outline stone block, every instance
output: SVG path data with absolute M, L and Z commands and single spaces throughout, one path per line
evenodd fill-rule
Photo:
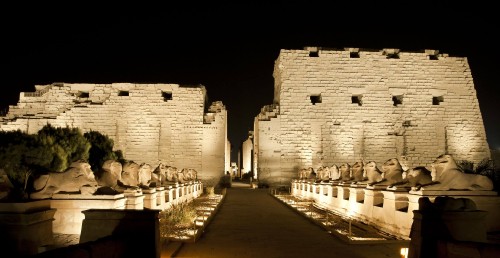
M 54 233 L 65 234 L 79 234 L 81 231 L 82 222 L 84 218 L 82 211 L 89 209 L 124 209 L 125 207 L 126 199 L 123 194 L 113 195 L 90 195 L 68 194 L 54 194 L 50 203 L 50 207 L 56 210 L 54 217 L 53 228 Z
M 47 199 L 46 200 L 31 201 L 20 203 L 0 203 L 0 236 L 0 248 L 5 255 L 10 255 L 14 257 L 19 257 L 37 254 L 42 246 L 53 244 L 53 235 L 52 226 L 56 210 L 50 208 L 50 204 Z

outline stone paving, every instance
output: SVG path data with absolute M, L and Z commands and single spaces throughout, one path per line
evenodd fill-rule
M 228 189 L 226 197 L 219 211 L 208 226 L 205 232 L 195 244 L 188 243 L 182 244 L 173 257 L 236 257 L 240 258 L 251 257 L 366 257 L 374 258 L 385 257 L 401 258 L 400 252 L 402 247 L 408 246 L 400 243 L 374 244 L 358 244 L 354 245 L 345 243 L 333 236 L 317 225 L 287 207 L 269 193 L 269 189 L 260 189 L 242 188 L 233 183 L 233 187 Z
M 54 233 L 53 236 L 53 240 L 54 240 L 53 244 L 48 246 L 44 246 L 40 251 L 46 251 L 58 248 L 65 247 L 72 245 L 75 245 L 79 243 L 80 235 L 78 234 L 64 234 Z
M 271 195 L 268 189 L 252 189 L 248 185 L 237 182 L 233 182 L 232 188 L 228 188 L 226 197 L 220 209 L 197 242 L 173 244 L 164 247 L 172 250 L 162 250 L 162 257 L 236 257 L 240 258 L 253 257 L 362 257 L 376 258 L 381 257 L 388 257 L 401 258 L 400 249 L 408 245 L 403 243 L 371 244 L 347 244 L 292 210 Z M 77 244 L 79 240 L 79 235 L 61 234 L 54 234 L 54 245 L 46 246 L 46 250 Z

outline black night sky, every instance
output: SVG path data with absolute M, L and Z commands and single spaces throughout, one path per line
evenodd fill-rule
M 332 48 L 354 47 L 379 49 L 386 48 L 398 48 L 404 51 L 417 51 L 425 49 L 436 49 L 454 56 L 467 56 L 471 68 L 489 143 L 491 149 L 500 149 L 500 105 L 498 99 L 499 71 L 494 64 L 498 63 L 498 15 L 491 12 L 496 8 L 487 5 L 469 4 L 461 6 L 457 3 L 452 6 L 443 3 L 378 3 L 372 6 L 357 4 L 328 4 L 309 2 L 281 2 L 269 4 L 206 3 L 201 5 L 194 2 L 173 5 L 139 6 L 132 4 L 125 6 L 46 5 L 25 3 L 2 7 L 1 15 L 2 67 L 0 105 L 2 109 L 17 103 L 20 91 L 34 91 L 34 85 L 58 82 L 107 83 L 120 82 L 202 84 L 207 88 L 209 101 L 222 100 L 228 110 L 229 139 L 235 152 L 253 126 L 253 118 L 259 113 L 262 106 L 272 103 L 274 89 L 273 66 L 280 49 L 301 49 L 305 46 L 318 46 Z

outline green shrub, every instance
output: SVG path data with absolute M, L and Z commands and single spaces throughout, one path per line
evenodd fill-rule
M 457 161 L 457 165 L 460 169 L 466 173 L 474 173 L 474 163 L 470 161 L 466 160 L 459 160 L 461 161 Z
M 89 142 L 91 146 L 89 152 L 89 164 L 91 165 L 91 169 L 95 172 L 99 172 L 101 170 L 103 163 L 107 160 L 117 160 L 123 163 L 123 153 L 119 150 L 113 152 L 114 141 L 106 135 L 103 134 L 97 131 L 89 131 L 84 134 L 84 136 Z
M 161 237 L 168 237 L 175 236 L 178 229 L 190 228 L 194 228 L 194 223 L 197 216 L 197 213 L 195 205 L 193 202 L 188 203 L 184 202 L 173 206 L 169 209 L 160 212 L 159 216 L 160 232 Z
M 87 160 L 90 147 L 90 143 L 85 139 L 78 128 L 56 128 L 46 124 L 37 134 L 32 135 L 19 131 L 0 131 L 0 166 L 6 173 L 14 186 L 14 196 L 11 198 L 26 198 L 33 189 L 30 188 L 32 180 L 48 172 L 61 172 L 66 170 L 72 162 L 80 160 Z
M 477 166 L 474 169 L 474 163 L 470 161 L 464 160 L 457 162 L 457 166 L 465 173 L 473 174 L 477 174 L 486 176 L 492 180 L 494 186 L 493 190 L 498 191 L 500 190 L 500 169 L 494 167 L 494 161 L 486 158 L 479 162 Z
M 37 137 L 38 143 L 46 148 L 48 160 L 48 164 L 44 164 L 44 166 L 48 171 L 61 172 L 67 169 L 71 163 L 80 160 L 88 161 L 89 155 L 89 150 L 91 146 L 87 139 L 82 134 L 79 128 L 71 128 L 67 127 L 63 128 L 59 127 L 58 128 L 52 127 L 50 124 L 45 126 L 38 132 Z
M 36 140 L 34 136 L 26 134 L 19 130 L 17 131 L 0 131 L 0 168 L 4 170 L 14 187 L 11 198 L 22 199 L 27 197 L 27 192 L 28 182 L 36 168 L 40 164 L 36 164 L 35 159 L 37 158 L 30 156 L 34 154 L 44 155 L 42 150 L 35 151 L 33 148 L 39 148 L 36 145 Z M 35 162 L 35 164 L 30 164 L 30 162 Z
M 209 196 L 214 196 L 215 192 L 215 190 L 214 186 L 207 186 L 206 189 L 206 194 Z

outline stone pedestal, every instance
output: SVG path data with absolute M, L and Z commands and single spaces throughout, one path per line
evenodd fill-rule
M 196 182 L 195 187 L 195 198 L 199 197 L 202 194 L 203 190 L 203 186 L 201 182 Z M 256 185 L 255 183 L 252 184 Z
M 51 207 L 57 210 L 54 217 L 53 229 L 54 233 L 67 234 L 80 234 L 81 230 L 82 222 L 84 218 L 82 211 L 89 209 L 124 209 L 126 200 L 123 194 L 111 195 L 92 195 L 70 194 L 54 194 L 50 203 Z
M 296 180 L 293 180 L 291 184 L 291 194 L 295 196 L 299 195 L 298 194 L 298 182 L 297 184 Z
M 413 214 L 408 212 L 409 203 L 408 194 L 406 191 L 381 191 L 384 197 L 382 213 L 383 219 L 381 220 L 383 224 L 382 227 L 387 231 L 395 234 L 404 236 L 408 236 L 410 231 L 412 216 Z
M 364 193 L 364 203 L 362 207 L 361 213 L 364 218 L 370 221 L 375 221 L 377 218 L 380 219 L 381 213 L 379 212 L 377 215 L 377 211 L 380 211 L 383 205 L 383 200 L 384 198 L 382 193 L 380 190 L 376 190 L 368 189 L 364 188 L 366 189 L 363 189 Z M 377 207 L 378 209 L 379 210 L 375 211 Z
M 300 185 L 300 197 L 305 198 L 307 197 L 308 186 L 305 182 L 301 182 Z
M 164 187 L 158 187 L 156 188 L 157 196 L 157 207 L 162 210 L 165 209 L 166 197 L 166 191 Z
M 328 196 L 332 198 L 336 198 L 338 194 L 338 191 L 336 185 L 332 184 L 330 186 L 329 184 L 328 191 Z
M 409 202 L 408 213 L 419 209 L 418 200 L 422 197 L 428 197 L 432 203 L 436 197 L 441 196 L 447 196 L 455 198 L 464 198 L 471 199 L 475 203 L 478 210 L 486 211 L 488 212 L 485 219 L 486 226 L 487 232 L 491 232 L 500 231 L 500 208 L 500 197 L 497 192 L 493 191 L 464 191 L 454 190 L 442 191 L 421 190 L 417 191 L 410 191 L 408 196 Z
M 365 195 L 365 191 L 364 193 L 365 188 L 361 186 L 351 186 L 349 189 L 349 199 L 351 202 L 360 203 L 364 203 Z
M 349 187 L 348 186 L 338 185 L 337 188 L 338 193 L 337 197 L 337 201 L 338 209 L 344 210 L 348 209 L 350 193 L 349 191 Z
M 126 201 L 125 209 L 133 209 L 140 210 L 144 208 L 144 200 L 145 196 L 143 195 L 141 191 L 133 191 L 127 192 L 127 190 L 124 194 Z
M 382 194 L 381 190 L 376 190 L 365 188 L 367 189 L 363 189 L 363 190 L 365 194 L 365 202 L 364 202 L 366 206 L 370 206 L 383 207 L 384 197 L 383 192 Z
M 441 257 L 439 245 L 442 243 L 460 241 L 469 243 L 474 242 L 483 243 L 487 242 L 485 220 L 487 212 L 476 210 L 444 210 L 440 207 L 431 203 L 428 197 L 422 197 L 419 201 L 420 210 L 412 211 L 414 213 L 410 236 L 411 239 L 408 257 L 412 258 L 427 257 Z M 439 197 L 449 201 L 455 199 L 450 197 Z
M 362 210 L 363 210 L 364 202 L 365 197 L 364 188 L 360 186 L 356 187 L 350 187 L 349 190 L 349 197 L 348 214 L 351 216 L 363 217 Z
M 158 209 L 157 202 L 157 197 L 158 193 L 157 193 L 155 188 L 151 189 L 143 189 L 142 191 L 144 195 L 144 208 L 151 209 Z
M 53 219 L 56 210 L 50 208 L 50 200 L 37 200 L 18 203 L 0 203 L 0 249 L 3 255 L 19 256 L 32 255 L 37 254 L 40 247 L 53 244 L 53 233 L 52 229 Z
M 112 237 L 125 242 L 125 249 L 126 257 L 148 257 L 159 258 L 161 252 L 159 226 L 159 210 L 103 210 L 91 209 L 83 211 L 85 218 L 83 222 L 82 230 L 80 238 L 80 243 L 96 240 L 106 236 L 112 236 Z
M 163 210 L 168 209 L 172 207 L 172 205 L 174 205 L 177 200 L 175 199 L 176 195 L 176 186 L 174 185 L 166 185 L 165 188 L 165 204 Z
M 180 199 L 183 195 L 183 188 L 184 184 L 183 183 L 179 183 L 181 184 L 178 184 L 175 190 L 175 199 L 179 201 Z

